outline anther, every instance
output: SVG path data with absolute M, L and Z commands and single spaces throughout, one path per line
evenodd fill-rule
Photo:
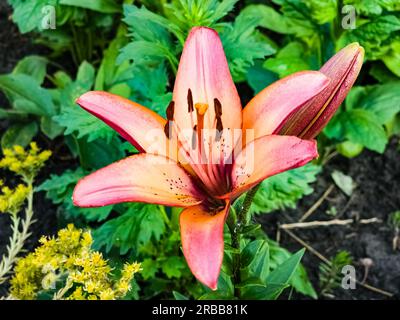
M 166 112 L 167 120 L 172 121 L 173 121 L 174 112 L 174 108 L 175 104 L 174 101 L 171 101 L 168 106 Z
M 219 117 L 217 117 L 216 129 L 219 131 L 222 131 L 223 130 L 223 126 L 222 119 Z
M 164 127 L 164 132 L 167 138 L 170 139 L 171 130 L 170 129 L 170 121 L 168 120 Z
M 222 116 L 222 106 L 220 102 L 216 97 L 214 100 L 214 105 L 215 113 L 217 118 Z
M 216 120 L 217 120 L 216 125 L 216 130 L 217 128 L 216 132 L 215 141 L 220 141 L 223 131 L 223 126 L 222 122 L 221 117 L 217 117 Z
M 193 98 L 191 90 L 192 89 L 188 89 L 187 101 L 188 103 L 188 111 L 190 114 L 193 110 L 194 112 L 193 103 Z

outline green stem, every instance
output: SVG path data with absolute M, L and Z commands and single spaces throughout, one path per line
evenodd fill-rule
M 259 189 L 261 184 L 259 184 L 255 186 L 250 190 L 248 191 L 242 205 L 242 208 L 239 214 L 238 219 L 240 221 L 244 223 L 244 225 L 248 223 L 249 219 L 248 214 L 249 211 L 254 198 L 254 197 Z
M 236 217 L 235 211 L 232 210 L 228 220 L 228 225 L 231 235 L 231 247 L 237 250 L 233 253 L 232 262 L 232 269 L 234 289 L 234 293 L 235 297 L 240 298 L 241 295 L 240 290 L 237 286 L 241 283 L 241 261 L 240 248 L 241 234 L 242 228 L 249 222 L 248 213 L 255 195 L 261 185 L 259 184 L 248 191 L 244 200 L 240 211 Z

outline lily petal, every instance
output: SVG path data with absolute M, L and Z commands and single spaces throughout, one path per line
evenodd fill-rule
M 318 156 L 316 140 L 304 140 L 291 136 L 286 136 L 270 135 L 256 139 L 248 144 L 237 157 L 233 166 L 232 174 L 233 192 L 219 198 L 227 198 L 234 199 L 242 193 L 246 191 L 265 179 L 276 174 L 301 166 L 307 163 Z
M 272 84 L 256 95 L 246 106 L 243 111 L 243 129 L 254 129 L 254 139 L 259 137 L 276 133 L 284 124 L 287 118 L 300 109 L 308 102 L 329 85 L 329 78 L 317 71 L 302 71 L 284 78 Z
M 73 195 L 73 201 L 76 206 L 85 207 L 92 207 L 103 206 L 123 202 L 140 202 L 160 204 L 170 206 L 186 207 L 195 205 L 200 203 L 204 197 L 191 178 L 184 169 L 171 160 L 164 157 L 150 154 L 137 154 L 114 163 L 91 174 L 80 180 L 76 186 Z
M 154 112 L 136 103 L 129 100 L 110 93 L 99 91 L 92 91 L 84 94 L 78 98 L 76 102 L 84 109 L 97 117 L 114 129 L 123 137 L 132 144 L 140 151 L 144 151 L 167 156 L 167 145 L 166 138 L 163 131 L 166 120 Z
M 180 214 L 180 226 L 183 252 L 190 269 L 196 278 L 201 282 L 213 290 L 217 290 L 217 284 L 223 258 L 224 250 L 223 231 L 226 218 L 229 211 L 230 204 L 227 201 L 225 207 L 218 212 L 214 214 L 208 211 L 206 207 L 199 205 L 187 208 Z
M 242 109 L 240 99 L 231 76 L 221 41 L 216 31 L 205 27 L 195 27 L 191 31 L 186 41 L 181 57 L 174 87 L 173 95 L 173 99 L 175 103 L 175 112 L 174 117 L 177 124 L 180 129 L 192 129 L 191 113 L 188 112 L 188 91 L 191 90 L 194 104 L 199 103 L 207 104 L 208 108 L 205 114 L 204 123 L 204 128 L 215 128 L 215 120 L 214 99 L 218 99 L 222 107 L 222 121 L 224 128 L 241 128 L 241 123 L 242 119 L 241 114 Z M 196 110 L 194 110 L 192 115 L 196 121 Z
M 289 119 L 280 133 L 281 134 L 298 136 L 304 139 L 309 139 L 313 138 L 324 128 L 341 104 L 352 87 L 357 78 L 362 66 L 364 54 L 364 49 L 357 43 L 352 43 L 341 50 L 325 63 L 320 71 L 331 79 L 328 87 L 311 101 L 306 107 Z

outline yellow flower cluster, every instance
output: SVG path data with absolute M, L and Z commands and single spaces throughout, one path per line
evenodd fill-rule
M 3 150 L 4 157 L 0 161 L 0 168 L 4 168 L 16 173 L 21 176 L 26 180 L 30 181 L 35 177 L 37 173 L 44 164 L 51 156 L 51 151 L 47 150 L 40 152 L 40 150 L 35 142 L 30 142 L 30 149 L 26 150 L 22 147 L 17 145 L 12 148 L 7 148 Z
M 0 180 L 1 193 L 0 194 L 0 213 L 6 213 L 15 214 L 19 212 L 23 204 L 31 190 L 31 187 L 21 184 L 20 184 L 14 189 L 10 189 L 9 187 L 5 186 L 2 180 Z
M 70 223 L 67 228 L 60 230 L 57 237 L 48 238 L 44 237 L 40 240 L 41 246 L 18 262 L 15 268 L 15 274 L 11 280 L 11 295 L 19 299 L 35 299 L 39 293 L 51 289 L 60 288 L 60 281 L 65 286 L 55 294 L 59 298 L 73 300 L 108 300 L 121 298 L 125 296 L 131 288 L 130 284 L 135 274 L 142 269 L 139 263 L 126 264 L 121 272 L 121 276 L 116 280 L 110 275 L 112 270 L 107 261 L 103 258 L 101 253 L 91 250 L 92 240 L 90 233 L 76 228 Z

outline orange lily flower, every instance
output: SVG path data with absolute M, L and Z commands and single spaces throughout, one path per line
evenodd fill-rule
M 153 203 L 184 208 L 180 217 L 180 225 L 183 253 L 194 276 L 211 289 L 216 289 L 224 252 L 223 228 L 231 203 L 243 193 L 270 176 L 305 164 L 318 156 L 316 142 L 312 140 L 303 140 L 294 136 L 276 135 L 289 119 L 329 86 L 330 79 L 320 72 L 314 71 L 299 72 L 277 82 L 258 95 L 243 109 L 229 70 L 228 65 L 219 36 L 214 30 L 203 27 L 194 27 L 190 33 L 183 50 L 174 87 L 173 98 L 167 109 L 167 120 L 143 106 L 106 92 L 87 92 L 76 101 L 80 106 L 108 124 L 134 145 L 141 153 L 129 157 L 97 171 L 79 181 L 74 191 L 73 200 L 75 205 L 85 207 L 103 206 L 123 202 L 138 202 Z M 236 131 L 243 132 L 243 137 L 235 135 Z

